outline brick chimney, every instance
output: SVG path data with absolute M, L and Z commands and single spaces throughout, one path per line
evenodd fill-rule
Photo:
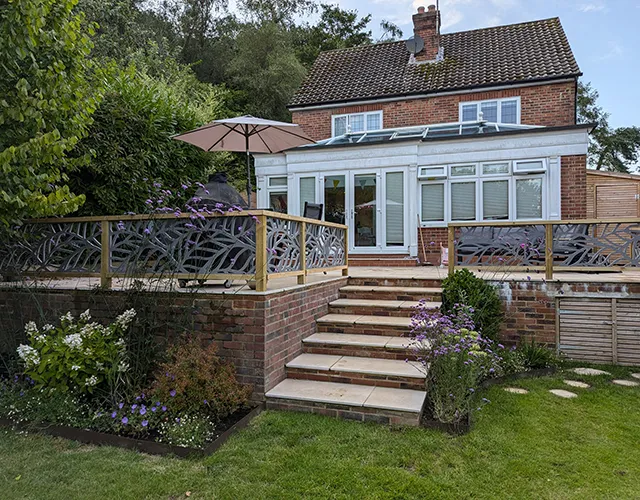
M 415 56 L 416 61 L 435 61 L 438 57 L 440 46 L 440 14 L 435 5 L 430 5 L 426 11 L 424 7 L 418 7 L 417 13 L 413 15 L 414 35 L 421 37 L 424 41 L 424 49 Z

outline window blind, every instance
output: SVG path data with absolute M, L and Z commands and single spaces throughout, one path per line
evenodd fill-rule
M 501 180 L 499 181 L 487 181 L 483 182 L 483 218 L 487 220 L 508 219 L 509 215 L 509 180 Z
M 475 182 L 469 182 L 451 183 L 451 219 L 455 221 L 476 220 L 476 183 Z
M 300 178 L 300 215 L 304 214 L 304 210 L 305 202 L 311 203 L 315 203 L 316 196 L 315 195 L 315 187 L 316 183 L 314 177 L 306 177 L 304 178 Z
M 516 219 L 542 219 L 542 178 L 531 178 L 529 179 L 516 179 Z
M 404 245 L 404 181 L 402 172 L 390 172 L 386 174 L 386 242 L 388 246 L 400 246 Z
M 444 221 L 444 184 L 422 184 L 421 209 L 421 221 Z

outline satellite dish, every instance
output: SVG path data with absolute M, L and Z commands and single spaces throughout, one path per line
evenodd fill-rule
M 410 38 L 405 42 L 408 52 L 414 55 L 421 52 L 424 48 L 424 40 L 417 35 Z

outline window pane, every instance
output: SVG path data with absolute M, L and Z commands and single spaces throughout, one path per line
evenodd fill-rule
M 542 178 L 533 178 L 531 179 L 516 179 L 516 219 L 542 219 Z
M 376 227 L 377 211 L 377 206 L 379 202 L 376 198 L 376 192 L 377 176 L 374 174 L 362 174 L 360 175 L 355 175 L 353 188 L 355 207 L 355 233 L 354 238 L 356 247 L 375 247 L 377 243 Z
M 269 186 L 272 187 L 276 187 L 287 186 L 287 177 L 270 177 L 269 180 Z
M 380 121 L 381 116 L 377 113 L 373 114 L 368 114 L 367 117 L 367 130 L 371 131 L 372 130 L 378 130 L 382 128 Z
M 283 213 L 287 213 L 287 192 L 271 192 L 269 195 L 270 210 L 277 212 Z
M 540 160 L 536 160 L 534 161 L 521 161 L 515 162 L 515 170 L 520 172 L 545 170 L 545 166 L 544 161 Z
M 453 221 L 476 220 L 476 182 L 464 182 L 462 183 L 451 183 L 451 217 Z
M 324 200 L 325 221 L 332 222 L 343 224 L 345 223 L 345 196 L 346 192 L 345 185 L 345 175 L 337 175 L 335 176 L 327 176 L 324 180 Z
M 511 100 L 509 101 L 503 101 L 501 104 L 501 123 L 517 124 L 517 100 Z
M 483 114 L 483 120 L 490 122 L 498 122 L 498 114 L 497 116 L 498 111 L 497 102 L 495 101 L 485 102 L 481 103 L 481 111 Z
M 444 221 L 444 184 L 422 184 L 421 209 L 421 221 Z
M 509 173 L 509 163 L 497 163 L 495 164 L 482 164 L 482 174 L 487 175 L 500 174 Z
M 464 176 L 475 175 L 476 171 L 476 169 L 475 165 L 469 165 L 467 166 L 452 166 L 451 169 L 451 176 Z
M 304 216 L 304 209 L 305 203 L 315 203 L 315 177 L 307 177 L 305 178 L 300 178 L 300 214 Z
M 466 104 L 462 106 L 462 121 L 477 121 L 478 117 L 477 104 Z
M 361 132 L 365 130 L 364 125 L 364 114 L 357 114 L 355 115 L 350 115 L 349 118 L 350 132 L 353 133 L 357 132 Z
M 386 242 L 387 246 L 404 246 L 404 185 L 402 172 L 386 173 Z
M 497 220 L 509 218 L 509 183 L 506 179 L 499 181 L 489 181 L 483 182 L 483 216 L 484 220 Z
M 347 118 L 346 116 L 342 116 L 334 119 L 334 136 L 338 136 L 343 135 L 346 133 L 347 123 Z

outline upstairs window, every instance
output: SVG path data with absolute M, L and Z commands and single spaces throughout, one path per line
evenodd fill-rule
M 379 130 L 382 129 L 382 111 L 374 111 L 376 112 L 359 113 L 339 115 L 332 115 L 332 136 L 334 137 L 346 134 L 347 133 L 354 133 Z
M 512 98 L 471 102 L 464 102 L 460 103 L 460 121 L 465 122 L 476 121 L 480 120 L 480 116 L 482 113 L 482 119 L 489 122 L 512 124 L 520 124 L 520 97 Z

